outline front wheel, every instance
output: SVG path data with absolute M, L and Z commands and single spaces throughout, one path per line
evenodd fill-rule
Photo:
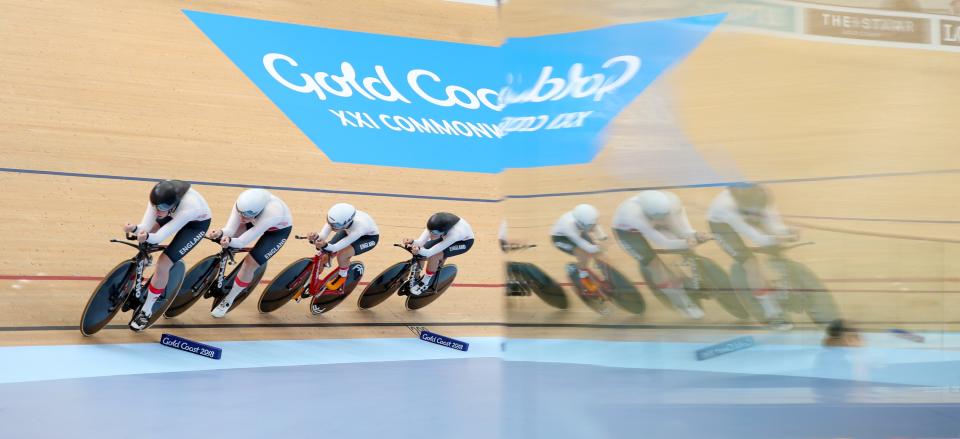
M 819 324 L 828 323 L 840 317 L 839 308 L 831 294 L 815 274 L 806 266 L 800 263 L 792 261 L 786 261 L 789 272 L 791 287 L 794 291 L 790 294 L 801 294 L 804 298 L 804 310 L 812 321 Z
M 568 300 L 561 286 L 538 267 L 530 263 L 516 263 L 517 265 L 514 275 L 519 275 L 526 284 L 534 293 L 550 306 L 560 309 L 567 309 L 569 306 Z
M 369 285 L 363 290 L 358 299 L 358 309 L 369 309 L 380 304 L 388 298 L 399 289 L 409 273 L 412 267 L 411 262 L 406 261 L 397 263 L 387 269 L 371 281 Z
M 91 336 L 108 324 L 120 309 L 132 289 L 134 278 L 136 274 L 134 261 L 128 259 L 114 267 L 93 291 L 81 315 L 80 330 L 84 336 Z
M 274 278 L 261 295 L 258 304 L 258 310 L 262 313 L 268 313 L 277 310 L 301 293 L 308 280 L 312 267 L 312 258 L 302 258 L 290 264 Z
M 620 272 L 607 264 L 600 264 L 601 271 L 603 271 L 610 289 L 610 296 L 615 304 L 626 311 L 635 314 L 642 314 L 645 310 L 645 301 L 639 290 Z

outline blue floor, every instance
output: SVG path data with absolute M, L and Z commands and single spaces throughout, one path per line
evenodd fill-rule
M 271 437 L 294 438 L 497 438 L 868 438 L 907 437 L 944 438 L 960 436 L 960 406 L 940 403 L 897 403 L 897 396 L 915 394 L 917 387 L 824 379 L 687 371 L 651 370 L 534 362 L 505 362 L 488 358 L 252 368 L 146 374 L 0 384 L 0 410 L 4 438 L 262 438 Z M 883 391 L 889 399 L 873 403 L 856 402 L 858 392 Z M 778 392 L 780 403 L 767 401 L 764 390 Z M 743 400 L 753 391 L 757 401 Z
M 817 346 L 769 343 L 706 361 L 696 361 L 691 354 L 700 343 L 604 342 L 577 340 L 509 340 L 503 353 L 497 338 L 470 338 L 471 350 L 465 353 L 410 339 L 327 340 L 223 343 L 224 361 L 210 360 L 154 344 L 0 348 L 0 438 L 436 438 L 779 438 L 960 438 L 960 387 L 953 384 L 960 376 L 960 353 L 947 349 L 908 349 L 898 346 L 853 350 L 826 350 Z

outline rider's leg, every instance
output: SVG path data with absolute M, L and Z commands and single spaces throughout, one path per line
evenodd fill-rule
M 444 251 L 427 258 L 426 263 L 425 275 L 424 275 L 415 291 L 411 290 L 411 294 L 419 295 L 426 291 L 441 264 L 448 258 L 464 254 L 472 248 L 474 241 L 472 238 L 467 240 L 457 241 L 444 250 Z
M 249 286 L 257 269 L 261 266 L 252 255 L 247 255 L 243 260 L 240 267 L 231 289 L 224 301 L 232 303 L 241 292 Z
M 709 222 L 710 228 L 714 235 L 716 242 L 744 269 L 748 288 L 752 291 L 754 296 L 761 305 L 765 316 L 768 320 L 781 318 L 783 313 L 773 296 L 768 282 L 765 277 L 758 259 L 746 245 L 737 233 L 728 224 Z
M 147 288 L 147 295 L 140 313 L 134 319 L 131 323 L 131 327 L 136 330 L 142 330 L 146 325 L 148 320 L 153 314 L 153 309 L 156 302 L 165 290 L 169 282 L 169 274 L 172 267 L 194 248 L 209 228 L 210 219 L 202 221 L 191 221 L 178 231 L 162 254 L 156 258 L 154 273 Z M 155 232 L 161 225 L 158 220 L 157 226 L 151 232 Z M 165 220 L 162 224 L 166 224 L 169 220 Z
M 155 270 L 147 289 L 147 294 L 145 302 L 142 308 L 148 315 L 152 314 L 154 304 L 164 291 L 168 282 L 169 272 L 173 264 L 169 257 L 165 254 L 161 254 L 157 259 L 155 265 Z
M 337 256 L 338 266 L 338 276 L 330 281 L 327 287 L 332 290 L 336 290 L 343 286 L 348 275 L 351 259 L 355 253 L 353 246 L 348 246 L 338 252 Z
M 741 262 L 746 275 L 747 283 L 753 294 L 760 304 L 767 319 L 772 319 L 781 317 L 783 312 L 776 300 L 771 287 L 763 272 L 759 259 L 755 255 Z
M 229 293 L 211 313 L 215 318 L 223 317 L 232 306 L 235 299 L 250 285 L 257 270 L 281 249 L 289 235 L 293 227 L 287 227 L 283 229 L 265 232 L 243 260 L 235 278 L 233 285 Z
M 577 260 L 576 264 L 578 271 L 578 276 L 581 282 L 588 292 L 592 292 L 596 290 L 598 286 L 595 280 L 591 276 L 590 272 L 588 269 L 590 260 L 594 258 L 594 255 L 579 247 L 578 247 L 573 250 L 573 254 Z
M 342 288 L 346 281 L 348 275 L 352 257 L 363 254 L 375 248 L 379 240 L 379 235 L 366 235 L 358 239 L 337 253 L 338 267 L 338 279 L 332 282 L 336 283 L 329 286 L 330 289 L 337 289 Z
M 444 254 L 442 252 L 428 258 L 426 262 L 426 266 L 425 273 L 422 279 L 422 284 L 425 286 L 429 286 L 431 281 L 437 270 L 441 262 L 444 258 Z

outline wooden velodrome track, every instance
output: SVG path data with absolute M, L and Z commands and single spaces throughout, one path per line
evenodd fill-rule
M 287 306 L 273 315 L 259 315 L 250 300 L 223 320 L 213 321 L 203 303 L 176 319 L 159 322 L 183 336 L 209 340 L 408 336 L 406 324 L 447 325 L 442 332 L 452 335 L 501 335 L 503 323 L 548 323 L 550 327 L 510 328 L 517 336 L 580 336 L 588 329 L 570 325 L 662 325 L 683 323 L 674 312 L 662 308 L 644 289 L 650 308 L 644 316 L 594 314 L 577 302 L 569 311 L 554 311 L 532 298 L 503 300 L 502 257 L 495 240 L 501 216 L 510 219 L 512 237 L 540 245 L 514 257 L 535 262 L 559 280 L 567 257 L 549 247 L 546 235 L 554 219 L 575 204 L 590 201 L 608 216 L 629 193 L 606 190 L 680 184 L 647 172 L 654 168 L 686 172 L 685 163 L 667 160 L 623 161 L 652 125 L 640 99 L 614 122 L 607 148 L 589 165 L 508 171 L 501 176 L 333 164 L 180 12 L 182 8 L 350 30 L 493 45 L 504 35 L 528 35 L 584 29 L 617 22 L 577 2 L 513 2 L 497 9 L 429 0 L 329 2 L 191 2 L 98 0 L 96 4 L 5 1 L 1 24 L 0 159 L 3 208 L 0 212 L 0 344 L 31 344 L 154 341 L 162 328 L 139 334 L 112 328 L 84 340 L 76 329 L 79 314 L 97 278 L 130 252 L 109 243 L 124 222 L 138 220 L 151 183 L 140 179 L 175 178 L 210 183 L 197 186 L 212 206 L 215 225 L 223 222 L 241 186 L 260 185 L 386 194 L 354 195 L 288 190 L 275 190 L 294 210 L 296 234 L 319 229 L 325 209 L 337 201 L 350 201 L 379 220 L 382 247 L 360 259 L 367 265 L 368 279 L 405 255 L 388 244 L 418 233 L 427 214 L 446 209 L 468 218 L 479 236 L 473 251 L 455 261 L 461 271 L 457 286 L 431 307 L 414 314 L 395 298 L 372 311 L 358 311 L 351 300 L 327 315 L 312 318 L 305 306 Z M 701 184 L 746 179 L 770 181 L 782 213 L 815 244 L 792 253 L 825 279 L 848 318 L 876 326 L 939 327 L 960 313 L 960 246 L 956 241 L 958 205 L 951 190 L 960 182 L 956 138 L 960 109 L 954 104 L 960 60 L 955 54 L 811 42 L 720 31 L 657 84 L 658 93 L 669 97 L 673 119 L 653 123 L 679 127 L 692 149 L 719 170 Z M 677 188 L 696 227 L 705 228 L 704 210 L 718 188 Z M 692 12 L 667 7 L 639 10 L 618 13 L 621 22 L 688 15 Z M 267 279 L 292 260 L 309 254 L 307 245 L 293 241 L 271 261 Z M 493 202 L 398 198 L 389 194 L 425 194 L 492 201 L 507 195 L 562 194 Z M 610 257 L 631 279 L 640 280 L 634 263 L 614 247 Z M 711 303 L 704 324 L 716 326 L 735 322 Z M 726 266 L 731 261 L 711 243 L 700 252 Z M 206 242 L 187 257 L 188 264 L 217 250 Z M 593 332 L 605 337 L 628 337 L 610 329 Z M 655 151 L 642 150 L 633 157 L 659 157 Z

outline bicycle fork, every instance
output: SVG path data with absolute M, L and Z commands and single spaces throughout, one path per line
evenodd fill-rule
M 419 280 L 420 276 L 419 276 L 421 269 L 419 262 L 415 262 L 411 268 L 411 273 L 410 277 L 408 281 L 410 290 L 411 291 Z
M 222 257 L 221 256 L 218 272 L 217 288 L 222 291 L 224 281 L 226 265 L 227 265 L 226 256 Z
M 136 273 L 136 280 L 134 286 L 135 297 L 139 300 L 141 299 L 142 286 L 142 276 L 146 263 L 146 259 L 141 259 L 138 263 Z

